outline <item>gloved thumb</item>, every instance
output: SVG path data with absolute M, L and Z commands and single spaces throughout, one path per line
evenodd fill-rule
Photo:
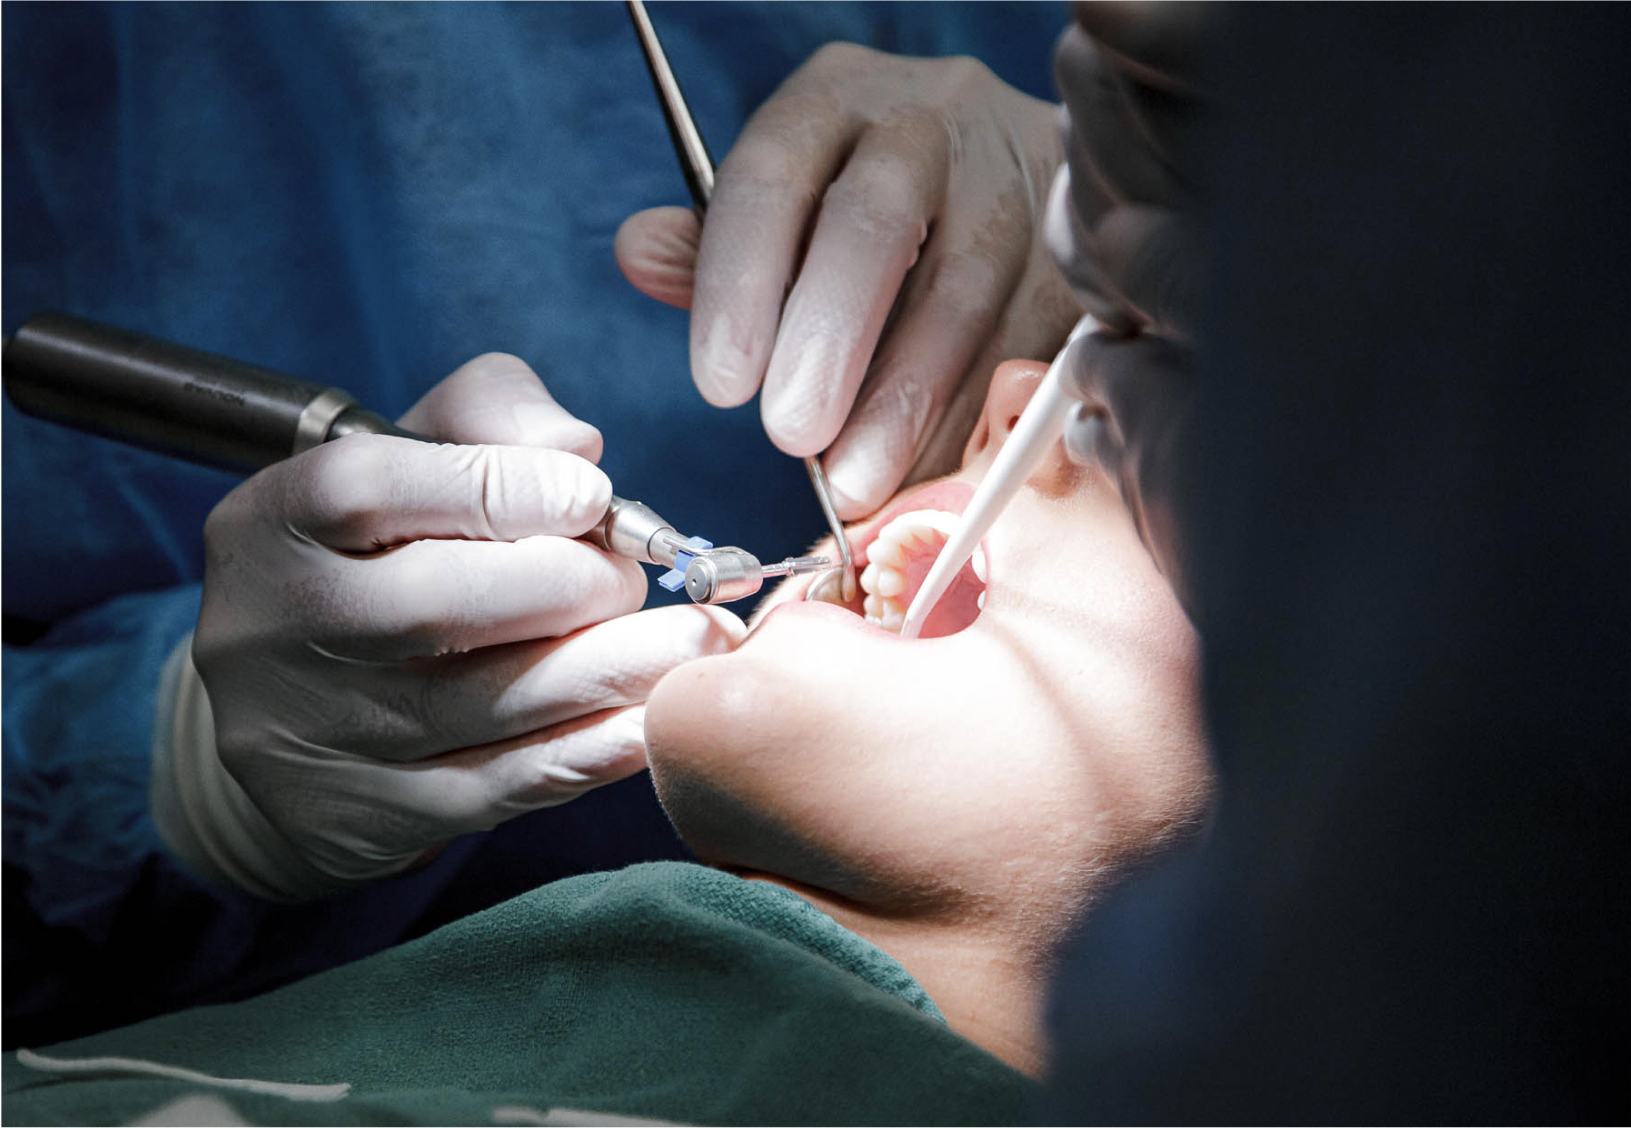
M 549 393 L 535 372 L 521 359 L 505 353 L 486 353 L 467 362 L 424 395 L 399 421 L 402 426 L 433 439 L 453 443 L 537 447 L 565 451 L 596 463 L 602 452 L 602 437 L 596 428 L 567 412 Z
M 1073 345 L 1061 374 L 1068 390 L 1083 403 L 1084 410 L 1072 418 L 1084 425 L 1082 435 L 1067 435 L 1067 447 L 1080 459 L 1110 449 L 1105 444 L 1136 450 L 1165 446 L 1173 428 L 1185 418 L 1194 383 L 1193 364 L 1188 350 L 1174 341 L 1149 333 L 1128 336 L 1097 331 Z M 1091 417 L 1100 421 L 1088 426 Z
M 693 211 L 679 207 L 660 207 L 636 213 L 623 223 L 615 237 L 614 252 L 619 266 L 627 279 L 641 292 L 661 302 L 687 310 L 691 308 L 696 259 L 702 225 Z

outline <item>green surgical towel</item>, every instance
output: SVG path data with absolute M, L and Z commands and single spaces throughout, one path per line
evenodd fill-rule
M 656 863 L 556 882 L 392 950 L 243 1003 L 184 1012 L 42 1050 L 46 1060 L 134 1058 L 191 1074 L 141 1075 L 148 1065 L 111 1063 L 75 1072 L 5 1056 L 3 1113 L 8 1124 L 126 1122 L 181 1100 L 255 1123 L 568 1123 L 582 1111 L 698 1123 L 1008 1123 L 1020 1118 L 1034 1088 L 1029 1080 L 949 1029 L 921 987 L 892 958 L 786 890 L 685 863 Z

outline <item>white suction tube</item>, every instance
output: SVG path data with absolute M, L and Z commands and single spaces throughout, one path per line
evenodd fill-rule
M 1052 445 L 1060 439 L 1068 415 L 1078 401 L 1065 390 L 1061 378 L 1062 363 L 1076 341 L 1099 329 L 1093 317 L 1084 315 L 1071 332 L 962 515 L 961 522 L 948 539 L 907 610 L 899 635 L 904 639 L 917 639 L 925 620 L 1015 493 L 1025 483 Z

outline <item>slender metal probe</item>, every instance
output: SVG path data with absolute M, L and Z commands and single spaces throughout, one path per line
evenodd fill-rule
M 832 563 L 828 556 L 811 556 L 791 557 L 779 562 L 762 566 L 762 574 L 763 578 L 778 578 L 821 570 Z
M 841 596 L 844 603 L 853 602 L 857 593 L 857 578 L 850 546 L 832 500 L 824 471 L 818 457 L 808 457 L 803 460 L 821 508 L 834 537 L 840 558 L 840 568 L 835 570 L 841 575 Z M 811 592 L 815 591 L 817 585 L 812 585 Z
M 704 216 L 710 201 L 714 183 L 714 164 L 641 0 L 625 0 L 651 76 L 698 218 Z M 803 461 L 824 516 L 833 535 L 841 558 L 841 592 L 844 603 L 855 599 L 857 584 L 853 557 L 818 456 L 808 456 Z M 811 587 L 813 593 L 821 581 Z
M 704 213 L 711 198 L 714 180 L 714 164 L 652 25 L 642 0 L 626 0 L 626 5 L 641 45 L 682 170 L 699 216 Z

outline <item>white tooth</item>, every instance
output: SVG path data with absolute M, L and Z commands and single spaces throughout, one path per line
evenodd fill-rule
M 898 515 L 880 530 L 878 536 L 900 541 L 907 534 L 917 535 L 924 529 L 933 529 L 948 536 L 955 528 L 960 519 L 957 515 L 945 511 L 931 510 L 916 510 Z
M 898 536 L 881 534 L 868 549 L 869 561 L 875 561 L 885 566 L 899 568 L 903 566 L 905 561 L 904 546 Z M 886 527 L 885 534 L 890 531 Z
M 977 579 L 983 583 L 987 581 L 987 571 L 985 555 L 982 548 L 977 547 L 970 558 L 972 568 Z
M 874 541 L 868 548 L 868 557 L 887 567 L 904 567 L 906 549 L 909 544 L 933 542 L 936 532 L 948 537 L 960 519 L 956 515 L 944 511 L 918 510 L 899 515 L 880 529 Z
M 861 587 L 867 594 L 863 604 L 866 618 L 887 630 L 898 632 L 906 614 L 907 581 L 903 571 L 908 551 L 917 551 L 923 546 L 935 546 L 950 536 L 960 522 L 957 514 L 936 510 L 918 510 L 899 515 L 879 530 L 867 551 L 869 561 L 860 578 Z
M 902 513 L 889 524 L 904 528 L 936 528 L 945 534 L 957 527 L 957 513 L 949 513 L 942 509 L 913 509 L 912 512 Z
M 983 610 L 986 602 L 986 593 L 982 591 L 976 596 L 976 605 L 978 610 Z
M 878 595 L 886 597 L 899 597 L 906 589 L 906 578 L 904 574 L 894 569 L 887 569 L 879 572 L 874 578 L 875 585 L 874 589 Z

